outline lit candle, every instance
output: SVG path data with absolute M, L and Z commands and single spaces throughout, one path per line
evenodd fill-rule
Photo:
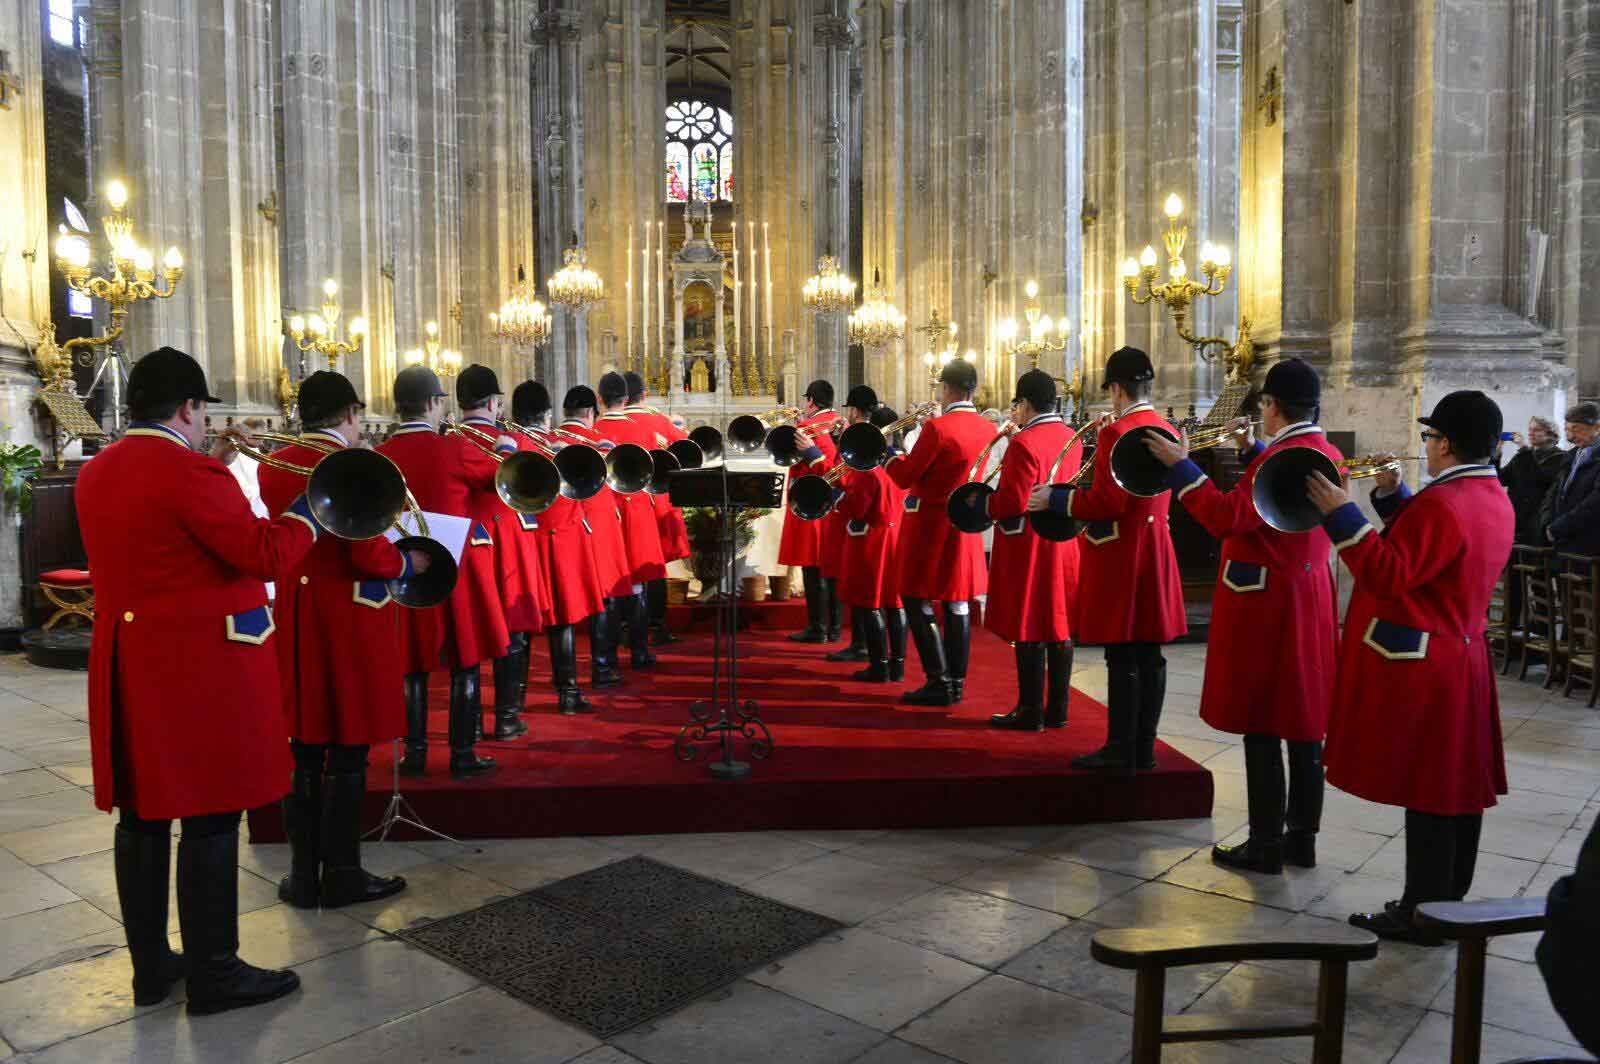
M 644 368 L 648 370 L 652 345 L 651 328 L 652 286 L 650 249 L 651 245 L 651 228 L 647 223 L 644 227 L 644 243 L 641 276 L 643 288 L 643 300 L 641 326 Z
M 740 292 L 741 277 L 739 263 L 737 236 L 737 225 L 735 221 L 732 231 L 733 284 L 734 288 L 734 332 L 732 350 L 736 359 L 740 349 L 741 333 L 741 317 Z
M 771 261 L 770 230 L 769 223 L 763 222 L 764 263 L 765 297 L 766 301 L 765 314 L 765 324 L 768 341 L 769 355 L 771 350 L 771 339 L 773 335 L 773 287 L 771 277 Z
M 626 338 L 625 357 L 630 364 L 633 356 L 634 311 L 632 292 L 633 266 L 633 245 L 634 225 L 630 223 L 628 229 L 626 264 L 625 299 L 626 307 Z
M 749 290 L 749 313 L 752 336 L 752 352 L 758 359 L 761 346 L 761 332 L 757 310 L 757 291 L 759 287 L 759 275 L 757 271 L 757 243 L 755 237 L 755 221 L 748 222 L 749 250 Z M 771 352 L 769 339 L 767 347 L 769 361 Z

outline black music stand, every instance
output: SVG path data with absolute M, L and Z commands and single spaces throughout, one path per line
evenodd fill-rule
M 774 472 L 736 472 L 724 466 L 708 469 L 675 471 L 669 474 L 669 497 L 673 506 L 705 507 L 717 510 L 721 519 L 722 547 L 729 591 L 716 605 L 716 626 L 713 644 L 713 674 L 710 698 L 690 704 L 690 721 L 681 728 L 673 744 L 676 758 L 692 762 L 698 755 L 697 743 L 711 741 L 720 745 L 721 759 L 708 764 L 711 775 L 719 779 L 738 779 L 750 774 L 750 764 L 733 758 L 733 741 L 736 734 L 748 740 L 751 760 L 766 759 L 776 746 L 773 736 L 759 715 L 759 705 L 753 700 L 740 701 L 738 683 L 738 618 L 737 547 L 733 514 L 740 509 L 776 509 L 782 506 L 783 474 Z M 728 675 L 724 685 L 721 662 L 726 644 Z

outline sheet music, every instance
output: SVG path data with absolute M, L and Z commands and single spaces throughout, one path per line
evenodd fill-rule
M 424 516 L 429 536 L 442 544 L 459 565 L 472 523 L 470 519 L 424 511 Z M 419 535 L 414 513 L 408 511 L 401 517 L 399 524 L 405 529 L 404 533 L 392 526 L 385 534 L 385 538 L 393 543 L 403 535 Z

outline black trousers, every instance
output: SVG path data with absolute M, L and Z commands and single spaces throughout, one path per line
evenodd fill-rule
M 1408 809 L 1405 816 L 1406 842 L 1405 892 L 1401 904 L 1409 908 L 1425 902 L 1462 900 L 1470 890 L 1474 875 L 1482 823 L 1482 814 L 1451 815 L 1431 814 Z
M 310 744 L 291 739 L 291 749 L 297 770 L 314 775 L 349 773 L 361 771 L 366 767 L 369 749 L 368 745 Z
M 223 834 L 236 829 L 240 822 L 243 811 L 234 811 L 181 818 L 182 832 L 185 836 L 200 838 Z M 142 819 L 125 808 L 120 811 L 119 825 L 127 830 L 146 835 L 171 836 L 171 819 Z

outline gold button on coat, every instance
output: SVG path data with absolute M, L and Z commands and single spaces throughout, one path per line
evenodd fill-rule
M 133 611 L 126 611 L 123 616 L 124 622 L 131 622 L 135 620 L 135 615 Z

